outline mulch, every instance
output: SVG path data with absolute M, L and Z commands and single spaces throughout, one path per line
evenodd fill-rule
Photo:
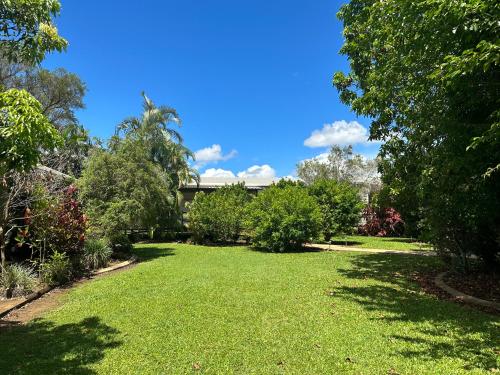
M 449 272 L 444 279 L 445 283 L 451 287 L 465 294 L 489 301 L 496 302 L 500 302 L 500 275 L 493 275 L 474 273 L 467 275 Z M 435 296 L 442 300 L 448 300 L 468 307 L 495 315 L 500 315 L 500 311 L 496 309 L 477 305 L 464 302 L 462 299 L 455 297 L 438 287 L 435 283 L 435 279 L 437 275 L 446 270 L 440 269 L 427 272 L 416 273 L 412 275 L 412 279 L 417 282 L 425 293 Z

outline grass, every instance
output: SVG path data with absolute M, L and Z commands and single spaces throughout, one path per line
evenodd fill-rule
M 243 247 L 202 247 L 186 245 L 162 244 L 137 246 L 136 251 L 143 261 L 134 268 L 92 281 L 70 291 L 59 308 L 26 326 L 12 327 L 0 333 L 0 367 L 2 374 L 48 374 L 63 373 L 86 374 L 330 374 L 436 374 L 485 373 L 499 366 L 500 324 L 496 317 L 427 296 L 407 277 L 422 268 L 434 267 L 438 261 L 433 257 L 418 257 L 407 255 L 319 252 L 276 254 L 253 251 Z
M 414 239 L 407 238 L 387 237 L 374 237 L 354 235 L 348 236 L 340 236 L 332 238 L 332 244 L 343 245 L 360 248 L 381 249 L 389 250 L 412 251 L 424 251 L 433 249 L 429 244 L 418 242 Z

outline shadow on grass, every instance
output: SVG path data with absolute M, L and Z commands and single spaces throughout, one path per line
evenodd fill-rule
M 395 323 L 408 322 L 408 327 L 399 334 L 388 334 L 388 340 L 398 343 L 397 355 L 424 361 L 432 361 L 444 358 L 459 358 L 464 361 L 466 370 L 479 369 L 487 370 L 498 366 L 496 350 L 500 347 L 498 317 L 474 311 L 452 303 L 440 301 L 433 297 L 420 295 L 418 287 L 411 281 L 412 274 L 442 267 L 437 259 L 406 256 L 395 256 L 380 254 L 364 254 L 351 257 L 354 268 L 341 270 L 338 272 L 351 279 L 375 280 L 383 283 L 358 286 L 343 286 L 332 289 L 332 298 L 338 298 L 357 303 L 364 309 L 373 313 L 373 318 Z
M 148 246 L 142 246 L 134 248 L 134 254 L 138 257 L 140 262 L 145 262 L 160 258 L 171 256 L 175 255 L 173 248 L 164 247 Z
M 60 325 L 54 325 L 51 321 L 41 320 L 36 320 L 27 325 L 8 325 L 0 326 L 0 368 L 2 374 L 77 374 L 90 375 L 96 372 L 86 366 L 102 361 L 106 349 L 115 348 L 122 344 L 115 339 L 119 332 L 115 329 L 102 323 L 97 317 L 89 317 L 79 323 Z
M 325 250 L 320 248 L 314 247 L 305 247 L 305 246 L 298 248 L 292 248 L 282 252 L 277 251 L 273 251 L 266 248 L 251 246 L 246 247 L 251 251 L 274 254 L 281 254 L 302 253 L 311 253 L 324 252 Z

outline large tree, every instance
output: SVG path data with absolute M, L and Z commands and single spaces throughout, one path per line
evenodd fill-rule
M 500 161 L 499 135 L 500 65 L 499 25 L 500 8 L 496 0 L 353 0 L 342 7 L 338 15 L 344 24 L 345 43 L 341 50 L 349 59 L 351 70 L 348 74 L 337 72 L 333 81 L 340 93 L 341 100 L 347 104 L 359 115 L 372 118 L 371 138 L 386 141 L 381 149 L 383 178 L 404 216 L 409 212 L 418 217 L 422 227 L 426 228 L 430 239 L 440 251 L 459 255 L 463 266 L 467 267 L 468 254 L 474 253 L 481 257 L 486 265 L 493 267 L 498 263 L 497 255 L 500 251 L 500 177 L 496 169 Z
M 54 50 L 61 51 L 67 47 L 67 41 L 59 35 L 57 29 L 51 19 L 60 13 L 60 2 L 57 0 L 2 0 L 0 3 L 0 45 L 11 61 L 23 61 L 32 64 L 40 63 L 43 59 L 46 53 Z

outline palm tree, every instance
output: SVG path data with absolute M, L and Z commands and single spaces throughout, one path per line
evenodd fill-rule
M 199 182 L 199 175 L 197 171 L 190 166 L 189 160 L 194 161 L 194 154 L 186 147 L 182 144 L 183 140 L 179 132 L 169 126 L 172 122 L 180 127 L 181 121 L 176 109 L 166 106 L 161 106 L 157 107 L 150 98 L 149 99 L 143 91 L 142 95 L 144 99 L 143 108 L 143 113 L 140 118 L 134 117 L 129 118 L 123 121 L 117 128 L 116 135 L 123 131 L 125 136 L 134 139 L 144 142 L 150 152 L 151 161 L 157 164 L 168 174 L 177 190 L 184 184 L 192 180 Z

